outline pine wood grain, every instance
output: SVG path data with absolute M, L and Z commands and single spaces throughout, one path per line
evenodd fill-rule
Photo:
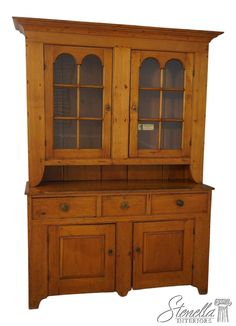
M 126 48 L 115 47 L 113 50 L 113 101 L 112 124 L 112 158 L 118 159 L 127 158 L 128 156 L 128 145 L 127 140 L 129 136 L 128 134 L 129 116 L 129 96 L 130 74 L 130 49 Z
M 27 75 L 27 102 L 28 124 L 28 139 L 29 171 L 29 176 L 30 184 L 33 186 L 37 185 L 42 179 L 44 170 L 45 150 L 45 127 L 44 104 L 44 73 L 43 50 L 43 43 L 36 43 L 28 40 L 26 43 Z
M 14 17 L 15 28 L 26 36 L 28 133 L 29 145 L 29 181 L 25 189 L 28 199 L 29 261 L 29 308 L 37 308 L 41 300 L 49 295 L 106 291 L 117 291 L 122 297 L 132 289 L 172 285 L 191 284 L 198 288 L 199 294 L 207 293 L 208 281 L 211 193 L 213 188 L 202 183 L 208 52 L 208 43 L 222 32 L 187 30 L 113 24 L 90 23 Z M 139 91 L 140 67 L 143 60 L 150 57 L 160 62 L 160 85 L 154 89 L 160 92 L 160 112 L 163 112 L 164 91 L 174 92 L 180 89 L 164 88 L 164 71 L 166 63 L 173 58 L 183 63 L 185 84 L 180 88 L 184 94 L 184 117 L 163 119 L 162 115 L 154 119 L 155 123 L 178 122 L 183 124 L 182 145 L 179 149 L 161 149 L 161 138 L 156 149 L 138 149 L 137 126 L 139 119 Z M 80 148 L 79 127 L 76 134 L 78 144 L 72 149 L 55 149 L 53 138 L 54 102 L 53 87 L 63 87 L 67 90 L 84 88 L 103 91 L 102 117 L 90 117 L 86 120 L 103 121 L 102 146 L 94 149 Z M 103 85 L 80 85 L 79 73 L 75 84 L 53 84 L 53 66 L 57 56 L 63 53 L 70 53 L 75 59 L 77 73 L 85 55 L 94 54 L 99 58 L 103 67 Z M 86 117 L 80 117 L 80 97 L 76 101 L 77 116 L 71 118 L 78 126 Z M 61 117 L 56 116 L 57 120 L 70 120 L 69 116 Z M 143 121 L 147 123 L 153 120 L 147 117 Z

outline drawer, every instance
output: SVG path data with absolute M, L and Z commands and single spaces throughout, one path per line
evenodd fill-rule
M 49 198 L 39 198 L 33 199 L 32 210 L 33 214 L 33 218 L 56 218 L 79 217 L 95 217 L 97 209 L 96 208 L 96 196 L 83 196 L 79 197 L 71 197 Z
M 151 199 L 151 214 L 166 213 L 203 213 L 207 212 L 208 206 L 208 194 L 172 194 L 170 195 L 153 195 Z
M 146 196 L 144 195 L 127 195 L 125 196 L 115 195 L 113 196 L 103 196 L 102 199 L 102 215 L 105 216 L 118 216 L 139 215 L 145 215 L 146 213 Z

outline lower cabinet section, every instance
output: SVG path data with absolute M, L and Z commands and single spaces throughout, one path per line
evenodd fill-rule
M 152 287 L 171 285 L 191 284 L 192 276 L 193 248 L 193 220 L 186 220 L 184 221 L 179 221 L 136 223 L 134 225 L 134 250 L 135 252 L 133 266 L 133 289 Z
M 115 291 L 115 224 L 103 225 L 62 226 L 49 226 L 49 295 L 58 294 L 89 292 Z
M 117 290 L 120 294 L 127 292 L 127 288 L 133 287 L 134 289 L 150 287 L 154 287 L 170 285 L 191 284 L 192 276 L 193 252 L 193 220 L 184 220 L 182 221 L 152 222 L 133 223 L 133 232 L 121 234 L 116 238 L 116 224 L 87 225 L 65 226 L 49 226 L 48 230 L 49 234 L 49 295 L 72 293 L 97 292 L 113 291 Z M 114 276 L 125 273 L 134 273 L 131 277 L 127 276 L 127 280 L 121 281 Z M 116 254 L 116 247 L 121 248 L 123 243 L 131 243 L 131 248 L 124 248 Z M 126 284 L 126 290 L 123 284 Z

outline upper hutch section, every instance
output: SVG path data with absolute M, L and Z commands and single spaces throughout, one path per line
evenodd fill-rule
M 26 35 L 28 116 L 29 132 L 29 176 L 31 186 L 39 184 L 43 177 L 45 166 L 102 166 L 106 165 L 135 166 L 145 165 L 174 166 L 188 166 L 192 179 L 197 182 L 202 182 L 202 176 L 207 68 L 208 43 L 222 32 L 173 29 L 109 24 L 64 21 L 43 19 L 21 18 L 14 17 L 15 28 Z

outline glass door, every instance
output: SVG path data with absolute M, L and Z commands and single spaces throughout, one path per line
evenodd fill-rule
M 46 79 L 45 99 L 46 101 L 46 119 L 47 129 L 46 150 L 48 158 L 89 158 L 110 157 L 110 151 L 111 96 L 112 55 L 111 50 L 107 49 L 85 48 L 58 46 L 46 46 L 45 51 L 46 69 L 45 73 Z
M 192 77 L 192 54 L 140 51 L 132 51 L 131 97 L 130 118 L 130 157 L 180 157 L 189 155 L 190 141 Z

